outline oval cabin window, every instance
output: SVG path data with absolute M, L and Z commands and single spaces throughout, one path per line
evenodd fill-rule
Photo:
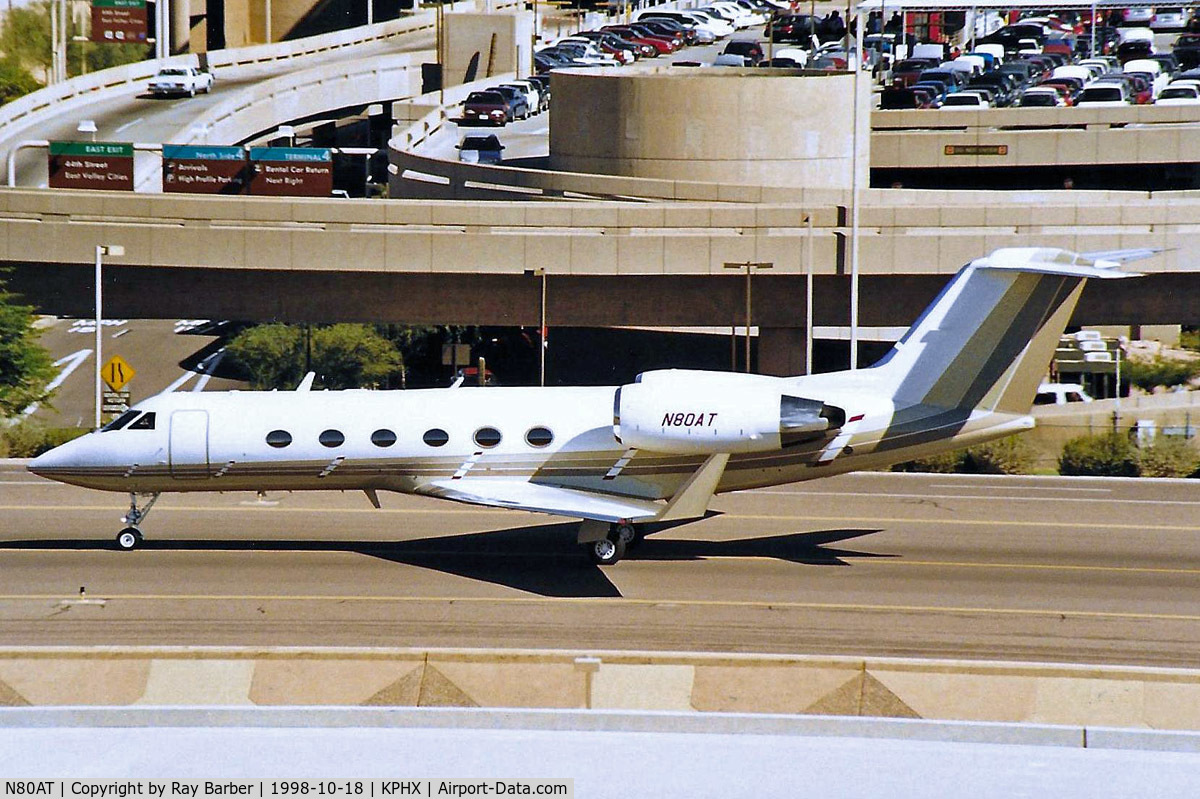
M 340 431 L 333 429 L 329 429 L 322 432 L 319 437 L 319 441 L 323 446 L 331 448 L 341 446 L 345 440 L 345 436 Z
M 474 440 L 477 445 L 484 448 L 489 448 L 494 447 L 500 443 L 501 439 L 501 435 L 499 431 L 492 427 L 484 427 L 476 431 L 474 435 Z
M 266 437 L 266 443 L 270 446 L 276 448 L 282 448 L 288 446 L 292 441 L 292 437 L 287 431 L 281 430 L 275 430 L 268 433 Z
M 442 429 L 435 428 L 427 431 L 423 436 L 423 440 L 428 446 L 435 447 L 440 447 L 444 445 L 448 442 L 449 438 L 448 434 Z
M 548 428 L 539 426 L 531 429 L 527 432 L 525 437 L 528 444 L 534 447 L 544 447 L 550 444 L 553 440 L 553 434 Z
M 390 447 L 397 442 L 397 435 L 392 431 L 388 429 L 379 429 L 372 433 L 370 441 L 376 446 L 381 448 Z

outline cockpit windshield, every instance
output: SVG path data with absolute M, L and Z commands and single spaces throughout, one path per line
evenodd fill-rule
M 126 412 L 119 417 L 102 428 L 101 432 L 113 431 L 125 428 L 132 430 L 155 430 L 156 413 L 152 412 L 143 413 L 137 410 L 131 410 Z
M 119 430 L 127 425 L 140 414 L 141 411 L 131 410 L 126 412 L 108 424 L 101 428 L 101 432 L 105 432 Z

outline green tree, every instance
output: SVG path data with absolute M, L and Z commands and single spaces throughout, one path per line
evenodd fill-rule
M 1148 391 L 1158 386 L 1173 386 L 1186 384 L 1200 373 L 1200 360 L 1156 356 L 1150 360 L 1130 359 L 1122 367 L 1123 376 L 1127 376 L 1130 383 Z
M 252 388 L 262 390 L 294 387 L 302 378 L 304 365 L 304 343 L 300 328 L 279 323 L 256 326 L 242 331 L 226 344 L 226 356 L 246 373 Z
M 48 69 L 52 63 L 51 32 L 48 2 L 37 2 L 24 7 L 14 7 L 7 16 L 3 29 L 0 33 L 0 47 L 7 57 L 15 59 L 24 64 L 37 68 Z
M 32 403 L 45 401 L 49 396 L 46 386 L 54 376 L 55 372 L 49 353 L 38 343 L 38 333 L 33 326 L 36 318 L 33 307 L 16 303 L 16 296 L 4 289 L 4 283 L 0 280 L 0 417 L 11 417 Z
M 1200 453 L 1183 437 L 1158 435 L 1153 442 L 1138 449 L 1138 462 L 1141 476 L 1150 477 L 1167 477 L 1171 478 L 1190 477 L 1200 465 Z
M 368 325 L 344 323 L 312 328 L 307 343 L 302 326 L 276 323 L 261 325 L 242 331 L 226 345 L 226 356 L 247 375 L 252 388 L 263 390 L 275 388 L 293 388 L 304 377 L 307 351 L 311 347 L 311 368 L 317 375 L 316 383 L 323 388 L 340 389 L 388 385 L 402 373 L 404 361 L 394 344 Z
M 37 81 L 33 76 L 17 59 L 11 56 L 6 56 L 0 60 L 0 104 L 4 104 L 25 95 L 42 88 L 42 84 Z
M 341 323 L 312 330 L 312 366 L 323 386 L 332 389 L 340 389 L 386 385 L 403 370 L 403 358 L 391 342 L 378 334 L 370 325 Z
M 1102 434 L 1080 436 L 1067 441 L 1059 458 L 1059 470 L 1062 475 L 1136 476 L 1140 474 L 1137 451 L 1125 433 L 1114 432 Z

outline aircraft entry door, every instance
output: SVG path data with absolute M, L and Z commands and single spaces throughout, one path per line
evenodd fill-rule
M 205 478 L 209 476 L 208 413 L 203 410 L 179 410 L 172 413 L 170 419 L 169 444 L 169 459 L 171 475 L 176 478 Z

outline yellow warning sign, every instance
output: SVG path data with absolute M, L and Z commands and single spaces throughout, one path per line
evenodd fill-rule
M 130 364 L 118 355 L 116 355 L 106 362 L 101 371 L 101 376 L 106 385 L 114 392 L 119 391 L 135 376 L 136 372 Z

